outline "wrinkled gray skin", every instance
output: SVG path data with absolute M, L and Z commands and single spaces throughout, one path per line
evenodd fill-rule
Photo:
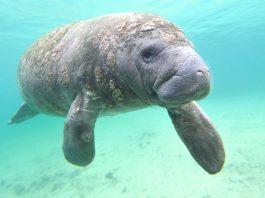
M 40 112 L 61 116 L 67 116 L 64 128 L 63 152 L 67 160 L 75 165 L 86 166 L 93 160 L 95 153 L 94 128 L 97 117 L 107 115 L 114 115 L 121 112 L 125 112 L 156 105 L 166 108 L 179 135 L 196 161 L 208 172 L 213 174 L 221 170 L 224 162 L 225 155 L 222 142 L 215 129 L 209 120 L 194 101 L 203 98 L 210 92 L 210 82 L 208 68 L 179 28 L 157 15 L 138 13 L 124 13 L 104 16 L 89 20 L 71 24 L 57 28 L 41 38 L 29 48 L 22 58 L 18 70 L 19 87 L 25 102 L 20 109 L 10 121 L 10 124 L 21 122 L 30 118 Z

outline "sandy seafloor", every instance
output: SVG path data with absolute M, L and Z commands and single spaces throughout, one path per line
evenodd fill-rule
M 223 139 L 226 151 L 226 162 L 222 171 L 215 175 L 209 175 L 194 161 L 177 135 L 165 110 L 157 107 L 153 107 L 146 109 L 110 117 L 103 117 L 98 120 L 96 126 L 96 156 L 92 164 L 86 168 L 79 168 L 71 165 L 65 161 L 61 148 L 62 138 L 63 118 L 40 115 L 22 124 L 2 127 L 10 133 L 5 135 L 6 139 L 0 146 L 1 153 L 0 176 L 0 197 L 4 198 L 19 197 L 31 197 L 82 198 L 87 197 L 91 198 L 128 197 L 145 198 L 162 197 L 167 198 L 178 197 L 201 198 L 238 197 L 245 198 L 264 197 L 265 191 L 265 135 L 264 131 L 265 125 L 265 104 L 261 101 L 265 101 L 265 95 L 240 95 L 232 97 L 215 98 L 209 97 L 199 103 L 211 118 Z

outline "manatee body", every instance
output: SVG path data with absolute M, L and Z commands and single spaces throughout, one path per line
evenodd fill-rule
M 81 166 L 86 166 L 93 160 L 95 153 L 94 128 L 97 117 L 125 112 L 156 105 L 166 108 L 176 130 L 194 158 L 206 171 L 212 174 L 221 170 L 224 162 L 225 155 L 221 139 L 208 118 L 194 101 L 204 98 L 210 91 L 210 80 L 208 68 L 202 59 L 179 28 L 157 15 L 141 13 L 122 13 L 104 16 L 59 27 L 42 37 L 27 50 L 20 61 L 18 72 L 18 82 L 22 97 L 25 101 L 10 121 L 10 124 L 22 122 L 40 113 L 44 113 L 62 116 L 67 116 L 65 120 L 63 149 L 65 157 L 71 163 Z

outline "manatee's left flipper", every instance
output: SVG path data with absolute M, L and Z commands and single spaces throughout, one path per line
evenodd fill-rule
M 216 130 L 206 115 L 202 111 L 199 107 L 194 101 L 190 103 L 177 109 L 169 109 L 168 112 L 170 116 L 176 130 L 178 134 L 187 147 L 194 159 L 210 174 L 214 174 L 220 171 L 224 163 L 225 158 L 225 154 L 221 138 L 217 133 Z
M 89 164 L 93 160 L 95 153 L 94 130 L 95 123 L 98 116 L 103 109 L 104 109 L 104 105 L 100 98 L 93 93 L 86 90 L 82 90 L 77 96 L 73 102 L 68 113 L 64 128 L 64 132 L 63 151 L 66 159 L 71 163 L 80 166 L 85 166 Z
M 13 116 L 9 121 L 8 124 L 10 124 L 19 123 L 29 119 L 38 114 L 38 112 L 33 109 L 27 104 L 24 102 L 19 109 Z

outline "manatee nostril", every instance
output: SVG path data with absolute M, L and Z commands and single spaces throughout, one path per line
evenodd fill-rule
M 203 77 L 205 75 L 203 71 L 201 70 L 197 70 L 196 75 L 199 77 Z
M 205 78 L 209 78 L 210 74 L 211 73 L 207 70 L 202 71 L 204 70 L 197 70 L 196 72 L 196 76 L 200 78 L 200 77 L 203 78 L 204 77 Z

